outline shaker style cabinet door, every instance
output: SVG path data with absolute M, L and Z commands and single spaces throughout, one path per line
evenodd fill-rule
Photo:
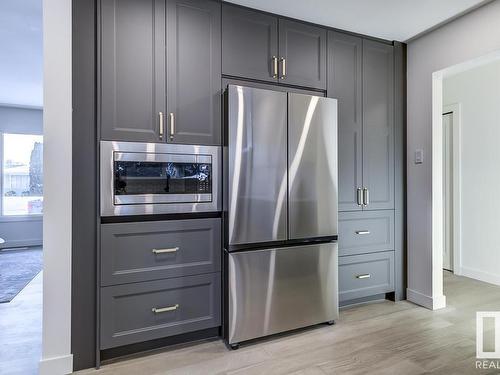
M 368 210 L 394 209 L 394 78 L 393 46 L 373 41 L 363 40 L 363 186 L 368 189 L 368 203 L 364 208 Z
M 331 31 L 328 35 L 328 84 L 327 91 L 329 97 L 338 99 L 338 179 L 339 183 L 338 194 L 339 211 L 350 211 L 361 210 L 360 192 L 363 186 L 362 177 L 362 124 L 362 38 Z
M 248 78 L 266 81 L 277 81 L 278 71 L 278 18 L 227 4 L 223 4 L 222 9 L 222 71 L 225 75 Z
M 327 31 L 323 28 L 289 20 L 279 19 L 279 76 L 281 82 L 294 85 L 321 89 L 325 89 L 327 85 L 326 79 L 327 67 Z
M 159 122 L 161 112 L 165 112 L 165 15 L 165 0 L 101 0 L 100 5 L 100 88 L 99 120 L 101 131 L 101 138 L 105 140 L 139 141 L 148 142 L 161 142 Z
M 174 143 L 211 145 L 221 145 L 221 36 L 220 32 L 221 4 L 215 1 L 197 0 L 167 0 L 167 46 L 166 50 L 167 66 L 167 110 L 165 121 L 166 141 Z

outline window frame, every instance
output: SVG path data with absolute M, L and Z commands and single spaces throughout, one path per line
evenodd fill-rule
M 41 136 L 43 140 L 43 134 L 29 133 L 18 133 L 14 132 L 0 131 L 0 175 L 1 179 L 0 184 L 0 193 L 1 197 L 0 202 L 0 223 L 5 222 L 15 222 L 38 221 L 43 221 L 43 213 L 39 214 L 37 213 L 33 214 L 21 215 L 4 215 L 3 209 L 4 201 L 4 144 L 5 134 L 31 135 L 36 136 Z

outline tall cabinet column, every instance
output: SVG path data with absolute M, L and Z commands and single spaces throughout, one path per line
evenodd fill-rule
M 396 107 L 395 96 L 396 73 L 394 45 L 331 30 L 328 35 L 328 96 L 338 99 L 339 156 L 339 301 L 344 305 L 378 298 L 403 299 L 403 289 L 403 205 L 402 200 L 403 194 L 402 165 L 399 161 L 403 156 L 401 152 L 403 119 L 401 102 Z M 402 63 L 400 57 L 397 61 L 399 71 Z M 398 88 L 398 95 L 404 95 L 403 91 Z M 396 82 L 401 82 L 399 75 Z

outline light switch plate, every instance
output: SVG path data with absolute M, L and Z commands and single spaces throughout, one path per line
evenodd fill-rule
M 422 164 L 423 162 L 424 157 L 423 150 L 421 149 L 417 149 L 416 151 L 415 149 L 414 159 L 414 163 L 417 164 Z

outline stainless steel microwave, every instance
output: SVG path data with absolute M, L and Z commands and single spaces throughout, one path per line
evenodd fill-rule
M 207 146 L 172 144 L 101 141 L 100 146 L 100 188 L 101 216 L 141 215 L 171 213 L 207 212 L 220 210 L 219 192 L 220 186 L 220 159 L 221 148 L 217 146 Z

